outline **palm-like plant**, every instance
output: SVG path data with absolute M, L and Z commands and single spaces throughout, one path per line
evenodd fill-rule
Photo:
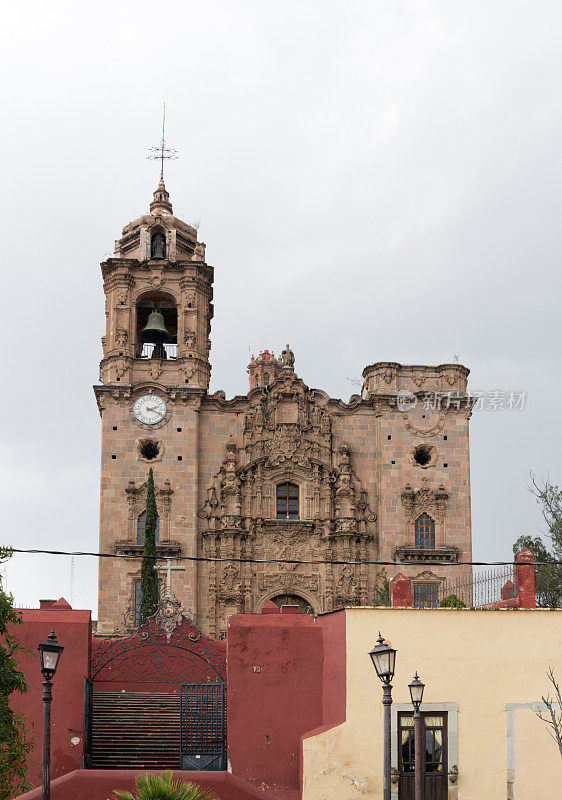
M 125 790 L 115 790 L 112 800 L 150 800 L 219 800 L 215 795 L 204 790 L 190 782 L 172 781 L 172 772 L 165 772 L 161 776 L 148 774 L 137 776 L 136 781 L 137 790 L 135 794 Z

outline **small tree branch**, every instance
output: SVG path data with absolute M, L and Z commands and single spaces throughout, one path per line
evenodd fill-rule
M 560 754 L 562 757 L 562 695 L 560 687 L 556 679 L 551 664 L 547 673 L 549 680 L 554 687 L 555 699 L 551 699 L 549 695 L 546 697 L 542 695 L 542 700 L 548 712 L 550 718 L 543 716 L 542 712 L 536 712 L 537 717 L 547 725 L 547 731 L 557 743 Z M 558 714 L 553 706 L 558 705 L 559 710 Z M 552 732 L 549 727 L 552 727 Z

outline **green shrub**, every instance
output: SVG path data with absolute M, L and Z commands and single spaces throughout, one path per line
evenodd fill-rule
M 373 606 L 390 606 L 389 578 L 384 567 L 379 571 L 378 571 L 375 577 L 373 600 Z
M 451 594 L 446 597 L 440 602 L 440 607 L 447 608 L 467 608 L 464 602 L 454 594 Z
M 172 781 L 172 772 L 165 772 L 161 776 L 148 774 L 136 776 L 136 794 L 123 790 L 115 790 L 112 800 L 119 798 L 119 800 L 219 800 L 215 795 L 204 790 L 190 782 Z

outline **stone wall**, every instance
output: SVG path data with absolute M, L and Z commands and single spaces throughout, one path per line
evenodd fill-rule
M 107 319 L 100 385 L 95 387 L 102 423 L 100 552 L 139 557 L 136 561 L 101 559 L 99 583 L 99 632 L 107 635 L 133 617 L 133 588 L 140 574 L 141 545 L 137 544 L 136 525 L 143 508 L 148 468 L 154 469 L 160 525 L 160 557 L 193 556 L 218 561 L 183 562 L 173 577 L 174 593 L 206 633 L 224 637 L 228 614 L 257 611 L 272 598 L 291 595 L 317 613 L 348 605 L 370 604 L 379 568 L 366 562 L 390 561 L 389 577 L 399 570 L 417 584 L 436 586 L 448 578 L 467 578 L 471 567 L 454 565 L 471 559 L 470 491 L 468 429 L 471 402 L 466 392 L 468 369 L 458 364 L 409 366 L 380 361 L 365 368 L 363 391 L 345 403 L 309 386 L 294 372 L 295 357 L 288 344 L 278 358 L 266 350 L 249 364 L 249 394 L 227 400 L 223 391 L 208 395 L 210 336 L 214 271 L 205 261 L 205 247 L 194 229 L 174 216 L 165 184 L 158 185 L 149 213 L 124 227 L 113 257 L 102 264 Z M 161 304 L 176 348 L 169 358 L 142 357 L 140 329 L 153 303 Z M 288 482 L 298 487 L 299 519 L 277 519 L 276 486 Z M 148 395 L 165 404 L 165 415 L 154 424 L 141 424 L 132 411 L 136 400 Z M 435 542 L 415 547 L 415 519 L 427 514 L 435 528 Z M 292 559 L 319 563 L 299 564 L 259 563 L 271 559 Z M 440 561 L 441 567 L 424 566 L 424 561 Z

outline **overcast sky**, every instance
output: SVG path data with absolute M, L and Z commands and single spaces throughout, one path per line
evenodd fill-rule
M 247 353 L 292 344 L 298 373 L 310 385 L 348 400 L 365 365 L 380 360 L 427 364 L 451 362 L 455 353 L 471 371 L 469 387 L 482 391 L 528 391 L 525 411 L 479 411 L 470 422 L 474 557 L 491 560 L 509 558 L 515 537 L 540 530 L 540 514 L 527 488 L 530 468 L 562 483 L 560 452 L 561 201 L 562 63 L 562 6 L 558 0 L 485 0 L 429 2 L 247 2 L 27 2 L 5 5 L 0 35 L 3 188 L 0 199 L 3 223 L 1 453 L 2 540 L 15 546 L 96 550 L 98 542 L 100 422 L 91 386 L 97 379 L 105 319 L 99 262 L 109 255 L 124 225 L 148 210 L 159 168 L 144 158 L 148 147 L 159 144 L 162 102 L 167 103 L 167 139 L 182 157 L 167 167 L 166 181 L 177 216 L 200 224 L 199 237 L 207 243 L 207 261 L 215 266 L 215 314 L 212 330 L 212 391 L 223 388 L 229 396 L 247 392 Z M 40 597 L 70 597 L 70 559 L 21 555 L 7 565 L 8 586 L 20 604 L 34 605 Z M 97 564 L 77 558 L 73 605 L 97 609 Z

